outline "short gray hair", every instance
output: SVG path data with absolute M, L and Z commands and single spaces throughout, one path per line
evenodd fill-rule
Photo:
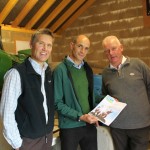
M 40 29 L 35 31 L 35 32 L 31 37 L 31 44 L 33 44 L 37 38 L 37 36 L 41 34 L 45 34 L 51 36 L 52 38 L 53 39 L 54 39 L 54 35 L 53 34 L 48 28 L 43 28 L 45 29 Z

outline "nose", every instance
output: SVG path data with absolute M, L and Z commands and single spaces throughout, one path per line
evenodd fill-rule
M 48 48 L 48 47 L 45 43 L 43 46 L 43 50 L 47 50 Z
M 82 53 L 85 53 L 86 52 L 86 48 L 82 47 L 81 50 Z
M 113 52 L 114 52 L 111 48 L 109 51 L 110 56 Z
M 84 48 L 82 47 L 80 51 L 83 53 L 84 52 Z

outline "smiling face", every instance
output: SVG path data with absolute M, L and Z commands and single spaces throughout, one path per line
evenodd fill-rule
M 89 50 L 90 44 L 90 43 L 89 39 L 85 36 L 83 35 L 79 35 L 81 36 L 78 36 L 75 42 L 71 42 L 70 44 L 71 52 L 70 56 L 75 63 L 79 65 L 80 63 L 81 65 L 81 63 L 86 56 Z
M 30 45 L 32 50 L 31 54 L 31 58 L 33 59 L 40 64 L 43 65 L 43 64 L 49 57 L 51 53 L 52 49 L 53 42 L 53 38 L 49 35 L 45 34 L 39 34 L 39 36 L 38 34 L 36 38 Z
M 106 56 L 111 64 L 115 67 L 118 67 L 120 65 L 122 61 L 122 57 L 123 47 L 118 39 L 114 36 L 110 36 L 108 37 L 107 37 L 103 40 L 103 44 L 104 52 L 106 55 Z

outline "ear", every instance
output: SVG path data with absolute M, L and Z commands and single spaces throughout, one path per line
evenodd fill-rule
M 124 48 L 123 50 L 123 45 L 120 45 L 121 52 L 123 52 Z
M 72 42 L 70 42 L 70 46 L 71 50 L 73 49 L 74 45 L 74 43 Z
M 29 44 L 31 49 L 33 48 L 31 41 L 30 42 Z

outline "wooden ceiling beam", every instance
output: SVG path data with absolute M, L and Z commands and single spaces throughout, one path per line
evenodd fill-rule
M 68 28 L 78 17 L 92 5 L 96 0 L 90 0 L 86 2 L 78 11 L 73 14 L 71 18 L 69 18 L 69 20 L 63 24 L 59 30 L 57 32 L 58 35 L 62 33 L 66 28 L 67 30 L 67 26 Z
M 72 1 L 70 0 L 63 0 L 53 11 L 42 23 L 39 27 L 40 28 L 44 28 L 48 26 L 48 24 L 50 24 L 57 15 Z
M 79 8 L 81 4 L 82 5 L 85 0 L 78 0 L 63 14 L 52 26 L 51 28 L 50 26 L 51 31 L 53 32 L 67 19 L 73 12 L 77 10 L 78 6 Z
M 8 2 L 0 14 L 0 24 L 2 24 L 2 23 L 5 19 L 7 16 L 11 11 L 18 1 L 19 0 L 9 0 Z
M 49 8 L 51 5 L 52 7 L 52 4 L 57 0 L 47 0 L 44 4 L 37 12 L 27 24 L 25 27 L 25 28 L 30 29 L 35 25 L 35 24 L 41 17 Z
M 39 0 L 29 0 L 26 4 L 22 10 L 13 22 L 12 25 L 12 27 L 17 27 L 24 18 L 34 6 L 38 1 Z
M 34 30 L 30 30 L 23 28 L 18 28 L 20 27 L 15 28 L 10 25 L 5 25 L 1 24 L 0 26 L 2 30 L 12 31 L 19 32 L 32 33 L 36 32 Z

